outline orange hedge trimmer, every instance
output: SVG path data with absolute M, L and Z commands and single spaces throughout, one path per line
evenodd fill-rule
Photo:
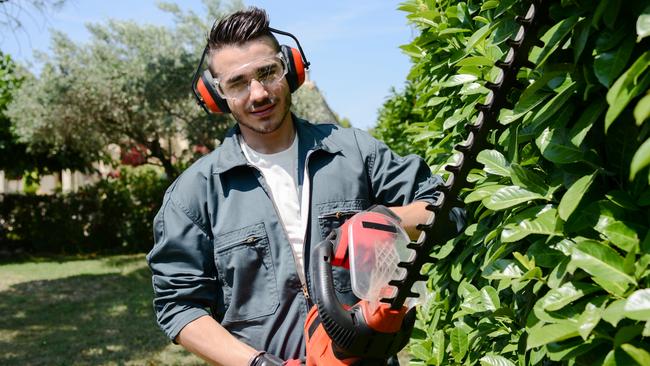
M 424 264 L 433 261 L 429 254 L 436 244 L 444 243 L 456 233 L 455 225 L 449 218 L 454 205 L 454 200 L 462 189 L 468 186 L 467 178 L 469 171 L 477 165 L 475 156 L 488 146 L 487 134 L 503 127 L 497 120 L 500 109 L 508 105 L 507 94 L 512 88 L 519 86 L 516 77 L 520 67 L 535 67 L 528 59 L 529 52 L 534 45 L 539 44 L 537 34 L 547 13 L 548 0 L 534 0 L 524 17 L 515 18 L 521 26 L 513 39 L 508 40 L 509 49 L 503 61 L 495 62 L 500 72 L 495 82 L 487 82 L 484 86 L 490 90 L 484 104 L 476 104 L 479 112 L 476 122 L 467 126 L 468 136 L 464 142 L 454 147 L 461 157 L 456 164 L 445 166 L 450 176 L 441 188 L 436 202 L 427 208 L 432 212 L 427 223 L 417 226 L 423 233 L 416 242 L 405 244 L 411 253 L 405 256 L 393 256 L 377 253 L 377 247 L 388 248 L 387 243 L 400 242 L 399 225 L 394 218 L 374 212 L 363 212 L 354 216 L 340 228 L 313 249 L 311 259 L 311 294 L 315 305 L 309 313 L 305 327 L 307 342 L 307 366 L 336 365 L 382 365 L 407 344 L 415 319 L 415 310 L 408 307 L 407 300 L 419 297 L 413 290 L 414 283 L 428 279 L 419 272 Z M 363 300 L 351 307 L 346 307 L 338 302 L 332 283 L 332 265 L 350 266 L 353 283 L 360 272 L 367 272 L 376 280 L 380 276 L 371 274 L 379 272 L 386 273 L 386 258 L 390 258 L 399 270 L 387 270 L 392 274 L 398 273 L 398 278 L 385 279 L 383 286 L 376 283 L 370 286 L 379 300 L 375 303 L 354 292 Z M 359 269 L 349 263 L 375 262 L 375 269 Z M 356 243 L 354 238 L 360 239 L 364 244 Z

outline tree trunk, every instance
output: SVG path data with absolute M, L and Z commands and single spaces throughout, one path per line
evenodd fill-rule
M 160 160 L 162 164 L 168 179 L 172 180 L 176 178 L 178 174 L 177 169 L 173 165 L 170 157 L 167 156 L 157 140 L 154 140 L 150 145 L 151 156 L 152 156 Z

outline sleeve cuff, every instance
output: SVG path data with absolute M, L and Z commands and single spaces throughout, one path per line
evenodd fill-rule
M 172 324 L 165 328 L 164 330 L 167 335 L 174 344 L 177 344 L 176 338 L 181 331 L 186 325 L 195 320 L 203 316 L 210 315 L 208 311 L 204 309 L 200 308 L 193 308 L 185 311 L 181 314 L 174 318 Z

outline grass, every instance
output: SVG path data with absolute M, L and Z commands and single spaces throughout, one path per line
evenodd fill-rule
M 156 325 L 152 307 L 153 296 L 150 279 L 150 272 L 142 255 L 105 257 L 97 259 L 46 261 L 0 265 L 0 365 L 204 365 L 201 360 L 183 350 L 180 346 L 172 345 Z

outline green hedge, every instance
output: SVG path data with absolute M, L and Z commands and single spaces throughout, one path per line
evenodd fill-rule
M 158 171 L 148 168 L 138 168 L 134 169 L 123 167 L 119 178 L 103 179 L 93 185 L 85 187 L 75 193 L 40 196 L 34 195 L 8 194 L 0 196 L 0 253 L 6 256 L 21 253 L 31 255 L 106 253 L 133 253 L 147 251 L 152 247 L 152 220 L 161 203 L 164 192 L 169 183 Z
M 650 138 L 650 9 L 648 1 L 596 0 L 552 0 L 548 25 L 542 32 L 543 47 L 534 48 L 529 58 L 536 65 L 534 69 L 522 69 L 518 76 L 524 89 L 511 92 L 512 109 L 502 111 L 499 121 L 507 127 L 503 133 L 490 136 L 493 147 L 477 156 L 484 169 L 472 171 L 473 188 L 462 193 L 471 222 L 463 236 L 434 250 L 435 263 L 427 267 L 431 297 L 421 310 L 410 347 L 414 364 L 519 365 L 573 364 L 650 365 L 650 234 L 650 189 L 649 184 Z M 421 33 L 403 49 L 414 60 L 405 91 L 396 93 L 384 106 L 375 133 L 400 152 L 414 152 L 423 155 L 436 173 L 450 160 L 453 145 L 465 137 L 464 125 L 476 118 L 475 104 L 483 102 L 488 91 L 483 85 L 486 80 L 495 81 L 494 63 L 508 50 L 505 42 L 519 27 L 513 18 L 528 9 L 528 2 L 501 0 L 478 1 L 410 0 L 400 6 Z

